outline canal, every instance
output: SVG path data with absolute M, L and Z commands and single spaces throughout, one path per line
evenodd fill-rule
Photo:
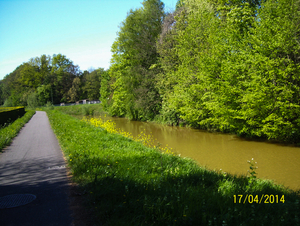
M 250 165 L 247 161 L 253 158 L 257 165 L 258 169 L 256 170 L 258 178 L 270 179 L 275 181 L 275 183 L 282 184 L 293 189 L 300 189 L 300 148 L 267 142 L 253 141 L 242 139 L 234 135 L 226 134 L 214 133 L 188 128 L 166 126 L 154 123 L 150 123 L 137 121 L 131 121 L 124 118 L 105 117 L 105 120 L 111 120 L 115 122 L 117 127 L 136 136 L 143 130 L 146 134 L 151 134 L 155 140 L 163 146 L 167 145 L 172 148 L 175 153 L 179 154 L 183 157 L 188 157 L 197 161 L 200 165 L 205 166 L 210 169 L 219 170 L 233 174 L 246 175 Z

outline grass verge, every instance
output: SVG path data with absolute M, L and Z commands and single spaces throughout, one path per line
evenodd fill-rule
M 13 138 L 17 135 L 20 130 L 32 117 L 35 113 L 35 111 L 31 110 L 29 111 L 27 111 L 23 117 L 19 118 L 12 123 L 0 129 L 0 151 L 2 151 L 2 149 L 10 144 Z
M 117 134 L 112 134 L 101 128 L 94 126 L 56 110 L 47 112 L 52 127 L 66 156 L 74 181 L 80 185 L 82 195 L 93 218 L 93 225 L 225 225 L 300 225 L 300 201 L 299 192 L 292 191 L 266 180 L 229 175 L 211 171 L 199 166 L 193 160 L 159 152 L 157 149 L 145 147 L 140 143 Z
M 70 115 L 90 116 L 98 116 L 103 114 L 106 112 L 104 112 L 101 104 L 82 104 L 78 105 L 64 106 L 55 107 L 55 110 L 63 112 Z M 49 108 L 45 107 L 44 110 L 49 110 Z

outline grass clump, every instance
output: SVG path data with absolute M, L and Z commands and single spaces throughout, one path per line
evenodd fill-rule
M 58 111 L 47 111 L 51 125 L 67 158 L 68 164 L 73 175 L 73 180 L 80 185 L 89 209 L 93 216 L 94 225 L 299 225 L 300 214 L 299 209 L 299 192 L 292 191 L 268 181 L 244 176 L 235 176 L 209 170 L 199 166 L 195 161 L 170 154 L 162 153 L 156 148 L 145 147 L 142 143 L 115 133 L 109 133 L 107 129 L 97 127 Z M 234 195 L 245 195 L 249 194 L 262 196 L 263 194 L 285 196 L 285 202 L 260 204 L 254 203 L 234 203 Z
M 2 151 L 2 149 L 10 144 L 13 138 L 17 135 L 20 130 L 32 117 L 35 113 L 36 112 L 32 110 L 28 110 L 23 117 L 19 118 L 13 122 L 0 128 L 0 151 Z

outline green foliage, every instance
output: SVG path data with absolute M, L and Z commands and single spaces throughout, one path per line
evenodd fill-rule
M 141 8 L 134 10 L 130 10 L 125 21 L 121 24 L 117 39 L 112 46 L 113 57 L 111 61 L 112 65 L 110 69 L 110 76 L 113 83 L 111 86 L 113 94 L 112 101 L 110 104 L 110 112 L 114 115 L 122 116 L 126 115 L 130 118 L 144 120 L 153 119 L 155 115 L 159 112 L 161 99 L 155 86 L 155 80 L 156 72 L 148 69 L 157 62 L 156 40 L 161 30 L 162 17 L 164 17 L 163 4 L 160 0 L 145 0 Z
M 51 98 L 51 85 L 49 84 L 45 85 L 42 85 L 37 88 L 37 90 L 36 90 L 40 106 L 41 105 L 45 105 Z
M 14 106 L 11 98 L 9 98 L 5 100 L 3 106 L 4 107 L 13 107 Z
M 82 108 L 82 115 L 87 116 L 91 115 L 92 117 L 94 114 L 94 109 L 89 105 L 83 105 Z
M 71 102 L 75 102 L 79 100 L 80 94 L 80 90 L 81 82 L 79 77 L 75 77 L 73 81 L 72 86 L 68 92 L 68 100 Z
M 54 102 L 67 102 L 68 98 L 68 92 L 72 86 L 73 82 L 73 81 L 79 73 L 79 67 L 74 65 L 73 62 L 61 54 L 57 54 L 56 56 L 54 53 L 51 63 L 52 63 L 51 68 L 51 75 L 53 80 L 53 84 L 56 88 L 53 90 L 56 97 L 56 101 Z
M 54 108 L 54 106 L 49 100 L 45 106 L 48 110 L 53 110 Z
M 256 170 L 258 167 L 256 166 L 257 162 L 254 162 L 254 160 L 252 157 L 251 161 L 246 161 L 249 163 L 250 167 L 249 166 L 250 170 L 248 170 L 249 175 L 250 174 L 248 178 L 249 185 L 247 187 L 248 189 L 252 188 L 250 187 L 254 185 L 252 184 L 255 184 L 256 180 L 255 182 L 256 177 L 257 179 L 256 175 L 256 173 L 257 175 Z
M 101 83 L 99 93 L 100 91 L 100 98 L 102 105 L 105 110 L 108 110 L 108 108 L 110 97 L 111 92 L 110 79 L 109 71 L 105 71 L 101 76 Z
M 34 92 L 32 93 L 28 96 L 27 103 L 28 107 L 34 109 L 39 106 L 38 96 L 37 93 Z
M 159 58 L 162 71 L 156 84 L 163 99 L 163 104 L 160 118 L 170 122 L 175 121 L 170 118 L 171 112 L 177 113 L 178 117 L 188 124 L 199 128 L 229 132 L 248 137 L 259 137 L 286 142 L 296 142 L 300 129 L 297 114 L 299 110 L 299 44 L 298 40 L 299 26 L 299 6 L 296 2 L 283 0 L 277 1 L 227 1 L 185 0 L 183 6 L 166 18 L 163 31 L 158 42 Z
M 74 65 L 72 61 L 62 54 L 55 55 L 54 53 L 53 57 L 42 55 L 41 57 L 31 58 L 28 62 L 24 63 L 18 67 L 11 73 L 6 76 L 0 83 L 0 103 L 7 100 L 10 105 L 14 106 L 23 105 L 27 105 L 29 96 L 33 93 L 37 94 L 39 105 L 45 105 L 49 100 L 54 104 L 58 104 L 61 102 L 74 102 L 80 99 L 87 99 L 88 97 L 92 99 L 98 99 L 99 95 L 98 91 L 100 87 L 100 82 L 99 77 L 103 70 L 100 68 L 90 74 L 87 71 L 87 75 L 81 73 L 78 66 Z
M 83 77 L 85 85 L 83 86 L 83 90 L 86 94 L 88 99 L 93 100 L 97 100 L 100 98 L 99 89 L 100 91 L 101 77 L 103 73 L 105 73 L 104 69 L 102 68 L 98 68 L 100 69 L 95 70 L 90 73 L 86 73 L 84 79 Z
M 185 0 L 177 0 L 176 6 L 176 10 L 177 10 L 182 7 L 184 6 L 185 2 Z

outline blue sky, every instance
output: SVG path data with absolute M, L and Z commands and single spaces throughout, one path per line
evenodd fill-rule
M 36 0 L 0 0 L 0 81 L 6 75 L 13 71 L 16 67 L 34 57 L 39 57 L 43 54 L 50 55 L 61 53 L 78 65 L 82 71 L 86 70 L 92 67 L 96 69 L 100 67 L 107 69 L 109 68 L 111 55 L 110 49 L 112 44 L 116 38 L 116 34 L 119 29 L 120 23 L 126 18 L 127 12 L 131 9 L 140 8 L 142 0 Z M 177 0 L 162 0 L 167 11 L 174 10 Z

